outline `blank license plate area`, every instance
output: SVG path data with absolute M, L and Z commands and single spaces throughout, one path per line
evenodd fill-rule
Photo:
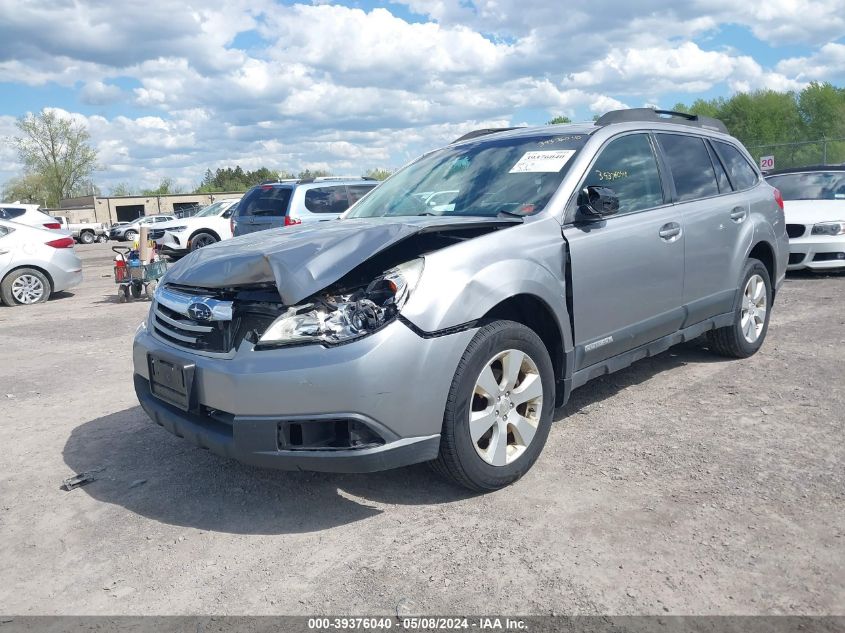
M 151 393 L 158 398 L 185 410 L 189 410 L 194 365 L 181 363 L 174 359 L 164 358 L 157 355 L 149 354 L 148 359 Z

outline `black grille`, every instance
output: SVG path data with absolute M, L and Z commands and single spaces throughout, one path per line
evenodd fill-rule
M 793 265 L 801 263 L 804 259 L 806 255 L 805 253 L 789 253 L 788 265 Z
M 803 236 L 806 231 L 805 225 L 797 224 L 786 224 L 786 229 L 787 233 L 790 238 L 797 238 Z
M 177 346 L 200 351 L 222 353 L 229 352 L 233 346 L 231 321 L 195 321 L 177 312 L 157 303 L 154 310 L 154 324 L 155 332 L 161 337 Z

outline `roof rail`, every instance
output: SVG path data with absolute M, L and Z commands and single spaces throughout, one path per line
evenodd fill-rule
M 451 144 L 472 139 L 478 137 L 495 133 L 508 131 L 516 129 L 520 129 L 520 127 L 505 127 L 501 128 L 489 128 L 474 130 L 454 140 Z
M 647 108 L 633 108 L 629 109 L 617 110 L 608 112 L 595 121 L 595 125 L 602 126 L 615 123 L 630 122 L 669 122 L 722 132 L 728 134 L 727 128 L 723 122 L 715 118 L 680 112 Z

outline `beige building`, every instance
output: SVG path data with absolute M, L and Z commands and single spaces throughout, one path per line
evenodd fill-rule
M 110 224 L 120 221 L 130 221 L 144 215 L 171 214 L 198 206 L 206 206 L 216 201 L 241 197 L 243 192 L 222 192 L 210 194 L 178 194 L 154 196 L 125 196 L 111 197 L 87 196 L 65 199 L 60 202 L 60 208 L 44 210 L 52 215 L 64 215 L 72 222 L 95 222 Z

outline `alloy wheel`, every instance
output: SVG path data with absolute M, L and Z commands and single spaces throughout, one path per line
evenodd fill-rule
M 541 378 L 537 365 L 531 357 L 521 350 L 509 349 L 497 354 L 486 363 L 477 380 L 472 396 L 469 417 L 469 431 L 475 450 L 484 461 L 494 466 L 505 466 L 512 463 L 522 455 L 530 444 L 537 430 L 542 412 L 543 390 Z
M 210 235 L 202 233 L 192 239 L 191 242 L 192 249 L 198 249 L 212 244 L 217 241 Z
M 740 326 L 743 336 L 748 343 L 755 343 L 760 336 L 765 325 L 767 310 L 767 294 L 765 282 L 760 275 L 755 274 L 750 277 L 745 286 L 742 301 Z

